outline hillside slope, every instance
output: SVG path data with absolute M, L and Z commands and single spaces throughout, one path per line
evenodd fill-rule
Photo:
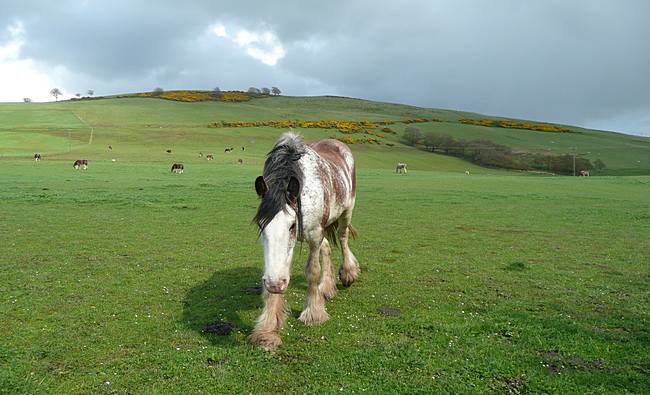
M 248 162 L 259 162 L 281 130 L 269 127 L 208 129 L 209 123 L 218 122 L 301 120 L 397 121 L 420 118 L 437 120 L 414 125 L 424 133 L 431 132 L 448 134 L 460 139 L 483 139 L 506 145 L 520 151 L 551 153 L 578 153 L 592 160 L 600 159 L 607 164 L 606 174 L 650 174 L 650 139 L 616 133 L 569 127 L 572 133 L 552 133 L 528 130 L 478 126 L 461 123 L 462 119 L 500 119 L 464 112 L 433 109 L 339 97 L 266 97 L 243 102 L 202 102 L 188 103 L 150 98 L 126 98 L 50 103 L 0 104 L 0 157 L 28 157 L 37 152 L 64 159 L 85 155 L 94 159 L 108 159 L 115 156 L 125 159 L 168 161 L 163 152 L 169 148 L 179 160 L 193 160 L 201 152 L 215 152 L 217 161 L 232 161 L 235 155 Z M 388 126 L 397 134 L 384 134 L 380 144 L 354 145 L 353 150 L 358 153 L 360 164 L 376 168 L 391 167 L 397 160 L 408 161 L 412 168 L 433 169 L 455 171 L 476 167 L 458 159 L 425 152 L 401 144 L 399 138 L 407 124 L 398 122 Z M 299 129 L 307 138 L 342 137 L 335 129 Z M 223 149 L 228 146 L 247 147 L 247 151 L 224 155 Z M 117 149 L 109 153 L 106 148 L 110 144 Z

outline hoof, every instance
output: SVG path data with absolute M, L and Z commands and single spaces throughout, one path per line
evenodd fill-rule
M 322 283 L 319 287 L 320 292 L 322 293 L 324 298 L 328 301 L 332 300 L 336 295 L 337 293 L 337 289 L 334 283 L 331 283 L 327 286 L 323 286 Z
M 358 267 L 359 266 L 352 266 L 349 270 L 345 270 L 342 268 L 340 269 L 339 274 L 340 279 L 342 283 L 346 288 L 350 286 L 358 277 L 360 271 Z
M 271 351 L 275 350 L 278 346 L 282 344 L 281 338 L 278 333 L 272 332 L 259 333 L 253 332 L 249 337 L 249 341 L 250 343 L 259 347 L 266 351 Z
M 329 314 L 325 311 L 324 307 L 320 309 L 315 309 L 309 307 L 303 310 L 299 318 L 304 324 L 309 326 L 321 324 L 329 319 Z

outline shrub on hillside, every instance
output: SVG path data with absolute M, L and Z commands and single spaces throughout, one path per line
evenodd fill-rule
M 447 135 L 437 135 L 430 133 L 425 136 L 423 141 L 427 150 L 431 152 L 441 152 L 445 154 L 462 158 L 476 164 L 483 166 L 522 170 L 538 170 L 567 175 L 573 174 L 573 165 L 574 157 L 568 154 L 558 155 L 551 155 L 529 152 L 515 152 L 509 147 L 486 140 L 459 140 Z M 575 156 L 575 170 L 590 170 L 595 167 L 587 158 Z
M 480 120 L 468 119 L 460 119 L 460 123 L 486 127 L 494 127 L 514 129 L 520 129 L 546 132 L 561 133 L 569 133 L 573 130 L 566 128 L 560 127 L 556 125 L 541 123 L 520 122 L 516 121 L 506 120 L 478 119 Z

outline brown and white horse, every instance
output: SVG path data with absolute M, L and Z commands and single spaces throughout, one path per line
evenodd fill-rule
M 396 173 L 407 173 L 407 165 L 406 163 L 398 162 L 396 166 Z
M 81 167 L 83 167 L 84 170 L 87 170 L 88 166 L 88 161 L 84 159 L 85 160 L 79 160 L 79 159 L 74 162 L 73 167 L 76 171 L 77 170 Z
M 171 168 L 171 172 L 174 173 L 182 174 L 184 170 L 184 168 L 183 164 L 178 163 L 174 163 Z
M 214 156 L 212 154 L 208 154 L 206 157 L 206 158 L 208 161 L 213 160 L 214 160 Z
M 263 296 L 265 306 L 250 337 L 250 342 L 271 351 L 281 344 L 280 331 L 287 315 L 284 294 L 289 284 L 293 252 L 296 241 L 306 241 L 309 246 L 309 257 L 305 268 L 308 287 L 306 302 L 299 319 L 308 326 L 320 324 L 329 319 L 324 302 L 333 298 L 337 292 L 336 281 L 332 265 L 330 243 L 341 245 L 343 260 L 338 276 L 345 287 L 350 286 L 357 278 L 360 271 L 357 260 L 348 246 L 349 234 L 356 235 L 351 219 L 355 203 L 356 180 L 354 159 L 349 148 L 338 140 L 328 139 L 305 143 L 295 134 L 289 132 L 282 135 L 267 156 L 262 176 L 257 177 L 254 184 L 261 201 L 254 220 L 259 226 L 264 253 Z M 323 265 L 322 278 L 320 258 L 321 253 Z
M 41 160 L 41 154 L 39 153 L 35 153 L 34 156 L 34 160 L 37 162 Z

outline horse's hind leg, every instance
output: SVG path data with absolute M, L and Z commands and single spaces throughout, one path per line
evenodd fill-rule
M 334 298 L 337 292 L 336 283 L 333 267 L 331 259 L 331 249 L 328 241 L 325 237 L 321 245 L 321 250 L 323 265 L 323 271 L 320 283 L 319 288 L 326 300 L 330 300 Z
M 321 274 L 321 270 L 319 258 L 321 242 L 310 242 L 310 255 L 305 269 L 308 286 L 307 296 L 304 309 L 299 318 L 305 325 L 318 325 L 330 318 L 325 309 L 325 300 L 319 288 L 318 284 Z
M 339 276 L 343 285 L 348 288 L 358 277 L 360 270 L 358 262 L 356 258 L 350 249 L 348 243 L 350 232 L 351 217 L 353 208 L 349 208 L 339 219 L 339 228 L 338 235 L 343 257 L 343 262 L 339 272 Z

